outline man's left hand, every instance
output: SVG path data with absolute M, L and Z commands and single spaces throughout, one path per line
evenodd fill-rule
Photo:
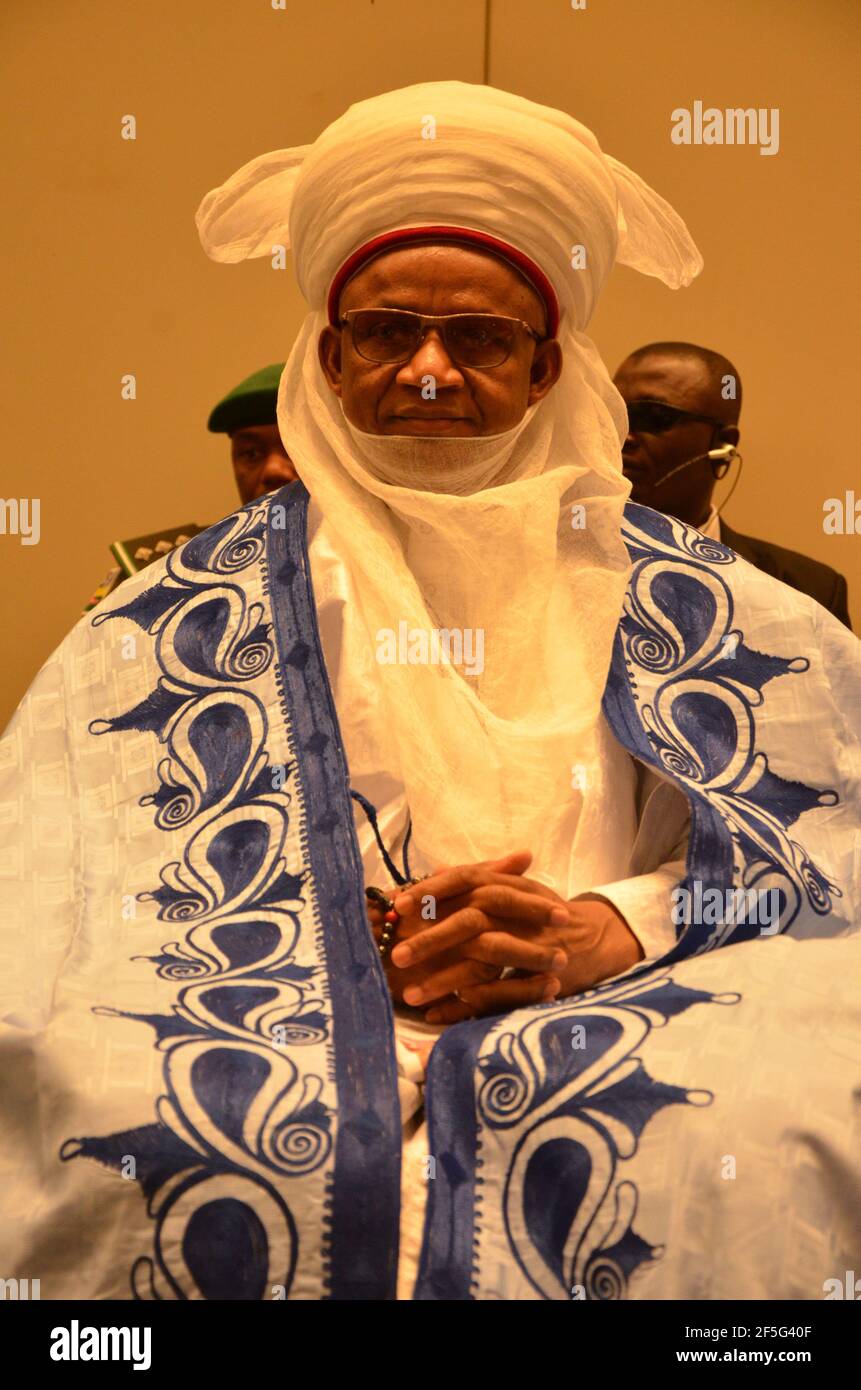
M 557 964 L 552 971 L 559 989 L 545 991 L 544 997 L 564 998 L 590 988 L 603 980 L 622 973 L 643 958 L 642 948 L 623 917 L 604 899 L 577 899 L 567 902 L 544 884 L 521 875 L 494 872 L 485 866 L 472 864 L 447 868 L 399 893 L 394 902 L 406 925 L 418 917 L 422 899 L 435 899 L 435 923 L 399 943 L 392 952 L 392 964 L 400 968 L 433 962 L 453 947 L 459 947 L 462 957 L 524 972 L 536 947 L 555 950 Z M 403 999 L 412 1006 L 432 1005 L 426 1015 L 428 1022 L 452 1023 L 477 1015 L 499 1013 L 521 1006 L 524 975 L 459 988 L 457 999 L 451 999 L 450 969 L 441 962 L 439 971 L 426 975 L 420 988 L 407 989 Z M 554 905 L 547 913 L 547 899 Z M 540 909 L 535 897 L 543 899 Z

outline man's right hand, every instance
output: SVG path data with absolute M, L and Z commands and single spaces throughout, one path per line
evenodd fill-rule
M 455 947 L 427 963 L 421 963 L 405 968 L 399 968 L 391 964 L 390 951 L 383 963 L 387 981 L 393 1002 L 400 1004 L 404 1003 L 404 991 L 411 987 L 421 987 L 427 978 L 436 973 L 442 968 L 455 968 L 453 976 L 453 989 L 494 981 L 501 974 L 499 966 L 465 959 L 459 947 Z M 368 918 L 375 940 L 379 942 L 384 924 L 382 910 L 370 901 L 367 905 Z M 393 944 L 409 939 L 429 924 L 411 925 L 401 922 L 397 926 Z M 447 1002 L 457 1002 L 455 994 L 451 993 L 446 998 Z M 398 890 L 393 888 L 388 895 L 393 896 Z
M 415 1006 L 413 999 L 404 999 L 405 992 L 422 988 L 431 977 L 444 977 L 448 992 L 433 997 L 434 1011 L 448 1005 L 439 1021 L 448 1022 L 474 1014 L 477 1010 L 468 1005 L 464 1007 L 456 992 L 497 981 L 502 973 L 501 965 L 468 957 L 469 943 L 457 944 L 425 961 L 401 967 L 392 964 L 391 952 L 395 947 L 433 926 L 434 922 L 420 921 L 415 915 L 398 922 L 392 948 L 383 964 L 393 1002 Z M 502 987 L 505 997 L 500 1012 L 548 1000 L 558 991 L 559 983 L 549 962 L 553 951 L 541 953 L 539 948 L 533 967 L 518 972 L 519 978 L 507 980 Z M 471 867 L 494 874 L 524 875 L 532 860 L 532 855 L 526 851 L 518 851 L 495 861 L 486 861 Z M 382 910 L 369 902 L 368 915 L 375 937 L 378 941 L 384 924 Z M 434 871 L 435 876 L 452 866 L 440 865 Z M 405 890 L 391 889 L 388 895 L 393 898 Z M 420 889 L 418 885 L 410 891 L 414 894 Z

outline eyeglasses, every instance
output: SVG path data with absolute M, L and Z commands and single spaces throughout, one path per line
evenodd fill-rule
M 680 409 L 663 402 L 647 400 L 640 400 L 627 403 L 630 433 L 640 433 L 661 434 L 673 428 L 683 421 L 697 421 L 719 427 L 724 423 L 713 418 Z
M 447 354 L 456 366 L 471 368 L 488 368 L 502 365 L 509 357 L 519 331 L 524 330 L 539 342 L 542 338 L 523 320 L 492 314 L 461 314 L 432 316 L 392 309 L 349 310 L 340 322 L 350 328 L 355 349 L 367 361 L 390 364 L 407 362 L 415 355 L 430 327 L 436 328 L 441 334 Z

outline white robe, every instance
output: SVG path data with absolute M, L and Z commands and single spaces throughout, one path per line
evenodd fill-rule
M 613 882 L 596 882 L 592 891 L 609 900 L 623 915 L 639 941 L 647 959 L 659 958 L 674 944 L 674 934 L 667 908 L 669 892 L 684 874 L 690 814 L 685 796 L 622 750 L 602 718 L 601 740 L 611 772 L 607 780 L 607 799 L 601 808 L 604 833 L 594 847 L 595 870 L 614 873 Z M 398 1299 L 411 1299 L 421 1247 L 430 1164 L 424 1104 L 424 1087 L 428 1050 L 445 1026 L 425 1023 L 420 1010 L 395 1006 L 395 1031 L 403 1131 Z M 345 644 L 344 623 L 349 621 L 349 581 L 313 502 L 309 511 L 310 561 L 322 647 L 333 691 L 338 692 L 340 663 Z M 391 859 L 398 864 L 409 821 L 405 795 L 396 780 L 382 770 L 378 776 L 355 777 L 352 786 L 376 806 L 379 833 Z M 354 818 L 367 883 L 390 888 L 389 877 L 372 827 L 363 809 L 354 801 Z M 562 896 L 574 896 L 585 870 L 566 856 L 543 877 Z M 410 867 L 419 874 L 431 871 L 432 865 L 414 854 Z

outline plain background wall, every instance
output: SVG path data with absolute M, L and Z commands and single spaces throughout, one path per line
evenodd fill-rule
M 189 521 L 212 521 L 236 505 L 225 439 L 208 435 L 204 422 L 213 403 L 249 371 L 286 356 L 305 309 L 289 274 L 262 262 L 216 266 L 200 250 L 192 218 L 200 198 L 248 159 L 269 149 L 308 142 L 353 101 L 407 83 L 446 78 L 482 81 L 486 58 L 490 83 L 569 111 L 595 130 L 604 148 L 636 169 L 680 210 L 703 252 L 707 268 L 692 288 L 674 293 L 623 268 L 614 273 L 591 330 L 611 370 L 632 347 L 659 338 L 687 338 L 721 350 L 735 360 L 744 381 L 743 478 L 726 514 L 736 526 L 816 556 L 847 573 L 856 628 L 861 628 L 861 535 L 825 536 L 822 502 L 861 486 L 852 413 L 857 399 L 854 311 L 858 301 L 857 94 L 859 6 L 852 0 L 588 0 L 584 11 L 564 0 L 455 0 L 310 0 L 273 11 L 270 0 L 160 0 L 134 6 L 110 0 L 66 0 L 60 5 L 4 0 L 0 29 L 4 228 L 2 497 L 40 497 L 42 538 L 37 547 L 0 535 L 4 648 L 0 725 L 5 723 L 39 666 L 73 623 L 110 562 L 109 541 Z M 670 112 L 700 99 L 705 105 L 780 108 L 780 152 L 767 158 L 751 147 L 677 146 L 670 141 Z M 137 378 L 137 400 L 121 400 L 120 378 L 131 371 Z M 120 139 L 121 117 L 136 116 L 137 141 Z

